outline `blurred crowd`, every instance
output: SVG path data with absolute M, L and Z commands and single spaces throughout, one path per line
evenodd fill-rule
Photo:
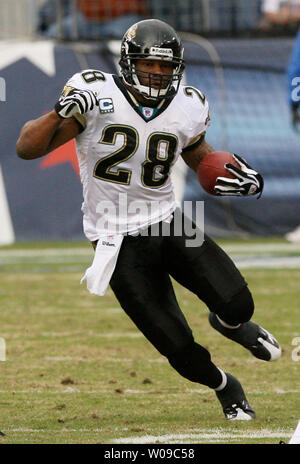
M 296 31 L 300 20 L 300 0 L 210 0 L 206 2 L 199 0 L 140 0 L 59 0 L 45 0 L 40 9 L 37 28 L 39 33 L 50 38 L 60 38 L 67 39 L 120 38 L 130 25 L 137 21 L 151 17 L 159 18 L 169 23 L 178 30 L 199 33 L 211 31 L 235 33 L 235 32 L 251 30 L 276 32 L 287 31 Z
M 146 18 L 149 14 L 146 1 L 142 0 L 78 0 L 75 2 L 71 0 L 61 0 L 59 5 L 56 0 L 46 0 L 39 11 L 38 32 L 50 38 L 59 38 L 68 39 L 77 38 L 82 39 L 105 38 L 118 38 L 122 36 L 122 31 L 127 30 L 130 25 L 142 19 Z
M 300 21 L 300 0 L 262 0 L 262 16 L 261 27 L 268 29 L 269 28 L 273 28 L 273 30 L 280 29 L 290 30 L 295 30 L 299 27 Z
M 300 0 L 210 0 L 206 2 L 200 0 L 147 0 L 45 0 L 40 9 L 37 28 L 39 34 L 51 38 L 68 40 L 77 39 L 83 40 L 115 38 L 120 39 L 128 28 L 136 22 L 151 17 L 157 18 L 167 22 L 179 31 L 193 32 L 199 34 L 213 31 L 235 33 L 241 31 L 253 30 L 257 33 L 267 31 L 274 35 L 284 32 L 294 33 L 296 38 L 287 69 L 289 92 L 289 101 L 292 118 L 292 126 L 300 132 L 300 107 L 297 94 L 295 94 L 295 79 L 300 78 L 300 33 L 299 29 L 300 19 Z

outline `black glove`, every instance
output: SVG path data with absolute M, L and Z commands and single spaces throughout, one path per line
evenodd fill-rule
M 69 118 L 78 113 L 83 114 L 91 110 L 96 106 L 98 106 L 99 103 L 93 91 L 87 90 L 72 89 L 66 96 L 61 96 L 56 104 L 54 108 L 58 115 L 63 118 Z
M 254 170 L 252 168 L 243 158 L 235 154 L 234 153 L 234 158 L 241 168 L 238 168 L 233 165 L 229 163 L 225 164 L 225 168 L 237 178 L 218 177 L 216 185 L 214 189 L 219 195 L 228 196 L 245 196 L 259 194 L 259 199 L 263 191 L 264 183 L 262 176 Z

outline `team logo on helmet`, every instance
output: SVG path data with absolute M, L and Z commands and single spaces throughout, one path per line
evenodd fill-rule
M 136 35 L 136 33 L 138 25 L 136 24 L 134 24 L 134 26 L 133 24 L 127 32 L 126 35 L 126 39 L 130 39 L 129 40 L 133 39 Z

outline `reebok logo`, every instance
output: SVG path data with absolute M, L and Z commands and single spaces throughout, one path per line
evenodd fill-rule
M 150 49 L 150 55 L 159 56 L 163 56 L 168 58 L 171 59 L 173 58 L 173 50 L 168 48 L 164 48 L 152 47 Z

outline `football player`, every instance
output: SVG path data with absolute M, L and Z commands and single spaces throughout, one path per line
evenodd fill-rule
M 195 342 L 193 334 L 177 302 L 170 276 L 199 297 L 208 306 L 210 324 L 220 333 L 243 346 L 259 359 L 270 361 L 280 358 L 281 350 L 279 344 L 269 332 L 250 320 L 254 310 L 254 303 L 246 282 L 232 261 L 218 245 L 206 235 L 202 244 L 196 247 L 188 246 L 186 228 L 182 226 L 182 234 L 177 233 L 178 221 L 185 225 L 190 221 L 177 208 L 170 176 L 172 167 L 180 155 L 195 172 L 202 157 L 215 150 L 204 139 L 209 123 L 209 107 L 206 98 L 197 88 L 181 85 L 184 68 L 182 43 L 173 28 L 160 20 L 150 19 L 135 23 L 125 34 L 121 44 L 120 75 L 113 75 L 90 69 L 78 73 L 69 79 L 53 111 L 25 124 L 17 143 L 17 154 L 24 159 L 33 159 L 45 155 L 69 140 L 75 138 L 84 198 L 82 209 L 85 235 L 93 244 L 96 251 L 93 263 L 85 274 L 90 292 L 102 295 L 109 284 L 123 309 L 143 334 L 182 376 L 191 381 L 205 385 L 214 390 L 228 420 L 249 420 L 256 416 L 248 401 L 240 382 L 233 376 L 215 365 L 207 349 Z M 227 167 L 237 177 L 219 180 L 214 190 L 220 195 L 246 196 L 262 193 L 263 178 L 241 158 L 237 157 L 241 168 Z M 167 224 L 169 233 L 163 232 Z M 196 224 L 190 226 L 197 231 Z
M 296 133 L 300 134 L 300 88 L 299 84 L 300 68 L 300 28 L 299 28 L 293 47 L 290 57 L 289 62 L 287 69 L 288 84 L 289 96 L 289 104 L 291 115 L 291 119 L 292 125 Z M 300 242 L 300 224 L 296 228 L 288 232 L 284 237 L 290 242 Z M 300 16 L 300 2 L 298 5 Z

